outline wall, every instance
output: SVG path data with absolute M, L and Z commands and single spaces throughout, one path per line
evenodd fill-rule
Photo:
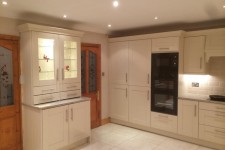
M 225 57 L 213 57 L 215 58 L 210 58 L 209 64 L 208 62 L 207 64 L 208 70 L 208 74 L 206 75 L 184 75 L 183 78 L 183 90 L 184 92 L 182 96 L 185 97 L 197 98 L 204 99 L 208 99 L 209 97 L 209 95 L 224 95 L 225 97 L 225 71 L 224 67 L 225 63 Z M 192 82 L 197 82 L 199 83 L 199 87 L 192 87 Z
M 108 44 L 108 39 L 107 35 L 90 32 L 85 32 L 85 34 L 83 38 L 82 37 L 81 42 L 97 44 L 101 44 L 101 53 L 102 51 L 101 58 L 101 65 L 102 63 L 101 70 L 106 74 L 104 75 L 106 76 L 102 77 L 102 119 L 105 118 L 107 118 L 109 116 L 108 109 L 109 102 L 108 93 L 108 47 L 107 42 Z M 28 21 L 13 19 L 0 17 L 0 34 L 13 35 L 19 36 L 19 33 L 16 28 L 17 28 L 18 25 L 25 23 L 29 22 Z M 54 21 L 52 22 L 48 22 L 47 26 L 48 25 L 55 26 L 65 28 L 72 29 L 76 30 L 67 22 L 63 24 L 62 21 L 58 22 Z M 34 23 L 41 24 L 45 24 L 46 26 L 46 22 L 36 22 Z

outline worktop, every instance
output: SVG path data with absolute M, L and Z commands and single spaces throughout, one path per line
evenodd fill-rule
M 42 110 L 51 108 L 65 105 L 76 103 L 87 101 L 88 101 L 91 99 L 87 97 L 78 97 L 80 98 L 75 98 L 63 100 L 53 102 L 41 104 L 35 105 L 29 105 L 25 103 L 23 103 L 23 105 L 34 108 L 38 109 L 42 109 Z
M 217 101 L 210 100 L 209 98 L 207 99 L 198 98 L 190 97 L 178 97 L 178 99 L 184 100 L 188 100 L 202 102 L 210 103 L 219 104 L 225 105 L 225 102 Z

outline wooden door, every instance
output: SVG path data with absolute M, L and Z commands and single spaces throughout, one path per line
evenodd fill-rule
M 21 125 L 20 96 L 19 73 L 19 48 L 18 37 L 10 36 L 0 35 L 0 150 L 20 150 L 21 148 Z
M 91 128 L 94 128 L 100 126 L 101 122 L 101 52 L 100 45 L 96 44 L 82 44 L 81 47 L 81 82 L 82 96 L 86 96 L 91 98 L 91 104 L 90 102 L 91 110 Z

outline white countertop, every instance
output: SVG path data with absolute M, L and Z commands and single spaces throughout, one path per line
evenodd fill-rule
M 80 98 L 75 98 L 62 100 L 53 102 L 46 103 L 42 104 L 34 105 L 30 105 L 23 103 L 23 105 L 34 108 L 39 109 L 46 109 L 59 106 L 64 105 L 72 104 L 73 103 L 77 103 L 85 101 L 90 101 L 90 98 L 86 97 L 78 97 Z

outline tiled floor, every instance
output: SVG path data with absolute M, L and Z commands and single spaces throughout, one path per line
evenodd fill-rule
M 193 144 L 181 141 L 166 137 L 151 133 L 131 128 L 115 124 L 110 123 L 92 130 L 92 134 L 91 143 L 88 145 L 84 146 L 81 148 L 78 149 L 80 150 L 213 150 L 208 148 L 207 148 Z

